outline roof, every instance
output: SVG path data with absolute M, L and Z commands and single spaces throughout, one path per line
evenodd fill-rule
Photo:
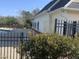
M 61 0 L 51 8 L 50 11 L 52 11 L 65 6 L 70 0 Z
M 70 0 L 59 0 L 59 1 L 58 0 L 53 0 L 44 7 L 38 14 L 46 10 L 48 10 L 49 8 L 52 8 L 49 10 L 49 13 L 50 11 L 53 11 L 59 8 L 64 7 Z M 57 1 L 58 1 L 58 2 Z M 56 2 L 57 2 L 57 3 Z M 56 4 L 55 3 L 56 3 Z M 55 4 L 55 5 L 54 5 Z
M 44 11 L 44 10 L 48 10 L 57 0 L 53 0 L 45 6 L 40 12 L 40 13 Z

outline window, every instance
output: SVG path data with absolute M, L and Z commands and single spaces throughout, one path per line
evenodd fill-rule
M 39 22 L 37 22 L 37 30 L 39 30 Z
M 38 31 L 39 29 L 39 21 L 37 22 L 33 22 L 32 24 L 33 28 L 37 29 Z
M 32 22 L 32 26 L 34 29 L 34 22 Z
M 64 21 L 66 20 L 61 20 L 55 19 L 55 33 L 57 33 L 61 35 L 66 35 L 75 37 L 74 36 L 78 31 L 79 33 L 79 28 L 78 30 L 79 26 L 78 27 L 79 24 L 76 22 L 78 21 L 70 21 L 72 20 L 68 21 L 70 20 Z
M 34 28 L 36 28 L 36 23 L 34 21 L 32 24 L 33 29 Z
M 34 26 L 36 29 L 36 23 L 35 21 Z

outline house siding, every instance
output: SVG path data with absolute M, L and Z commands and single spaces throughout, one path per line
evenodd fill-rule
M 48 30 L 52 32 L 50 33 L 54 33 L 55 31 L 55 19 L 60 20 L 67 21 L 77 21 L 78 23 L 79 19 L 79 12 L 75 11 L 68 10 L 60 9 L 52 13 L 50 13 L 50 21 L 49 19 L 50 24 L 49 22 L 50 28 L 52 30 Z M 63 32 L 60 34 L 63 35 Z M 61 21 L 59 21 L 59 22 L 60 22 Z M 59 31 L 60 31 L 60 30 L 59 29 Z
M 54 13 L 50 13 L 51 22 L 50 20 L 49 20 L 51 23 L 50 22 L 51 26 L 50 24 L 51 32 L 52 33 L 56 32 L 55 31 L 55 21 L 56 19 L 60 19 L 61 18 L 61 14 L 62 14 L 61 10 L 57 10 L 59 11 L 55 11 Z
M 67 16 L 66 17 L 70 19 L 68 20 L 72 20 L 79 21 L 79 11 L 67 11 Z
M 45 33 L 50 33 L 49 28 L 49 15 L 47 14 L 44 15 L 42 15 L 38 17 L 33 20 L 33 23 L 38 23 L 39 21 L 39 30 L 36 28 L 34 28 L 40 32 Z M 36 25 L 36 27 L 37 27 L 37 26 Z
M 67 10 L 67 9 L 63 9 L 62 7 L 61 9 L 57 9 L 58 10 L 52 11 L 53 12 L 47 13 L 47 14 L 43 14 L 43 15 L 39 16 L 36 18 L 34 19 L 34 22 L 38 22 L 39 21 L 39 31 L 43 33 L 55 33 L 55 19 L 60 20 L 59 22 L 61 23 L 61 22 L 63 20 L 63 21 L 67 21 L 67 22 L 69 21 L 70 22 L 72 21 L 73 22 L 73 21 L 76 21 L 79 22 L 79 11 L 75 11 L 75 10 Z M 60 35 L 63 35 L 63 31 L 61 31 L 61 28 L 58 30 L 58 32 L 56 32 L 56 33 L 59 33 Z M 63 30 L 63 28 L 62 29 Z M 36 30 L 38 30 L 36 29 Z M 60 33 L 61 32 L 61 33 Z
M 73 21 L 79 21 L 79 11 L 69 10 L 62 10 L 64 11 L 60 10 L 62 11 L 56 15 L 56 18 L 60 20 Z M 52 17 L 53 17 L 53 16 L 52 15 Z
M 60 35 L 63 35 L 63 30 L 64 30 L 64 27 L 63 26 L 65 26 L 62 24 L 65 22 L 69 23 L 67 25 L 72 23 L 73 24 L 73 22 L 77 22 L 77 27 L 78 27 L 78 23 L 79 23 L 79 12 L 78 11 L 72 11 L 72 10 L 70 11 L 70 10 L 64 10 L 62 11 L 62 10 L 59 11 L 58 12 L 52 13 L 52 20 L 54 21 L 52 22 L 52 29 L 53 29 L 53 31 L 55 31 L 54 28 L 55 28 L 55 19 L 57 19 L 58 20 L 57 23 L 60 23 L 60 24 L 57 24 L 57 27 L 58 29 L 56 30 L 56 33 L 60 34 Z M 71 34 L 68 32 L 70 29 L 67 29 L 67 33 L 68 35 Z M 77 30 L 77 32 L 79 32 L 79 30 L 77 30 L 78 28 L 76 30 Z M 70 26 L 70 25 L 68 27 Z M 73 25 L 72 25 L 73 26 Z M 59 27 L 58 27 L 59 26 Z M 73 27 L 72 27 L 73 28 Z M 72 30 L 72 29 L 71 29 Z

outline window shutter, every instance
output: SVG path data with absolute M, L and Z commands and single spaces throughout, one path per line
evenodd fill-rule
M 37 24 L 37 30 L 39 30 L 39 21 Z
M 56 34 L 57 23 L 57 19 L 55 19 L 55 27 L 54 31 Z
M 63 35 L 66 35 L 67 29 L 67 23 L 68 22 L 64 21 L 63 33 Z
M 73 38 L 76 33 L 76 21 L 73 21 L 73 24 L 72 33 Z

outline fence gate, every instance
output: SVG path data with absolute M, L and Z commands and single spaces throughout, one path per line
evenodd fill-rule
M 19 59 L 20 57 L 18 53 L 17 54 L 16 50 L 18 47 L 21 35 L 21 33 L 14 32 L 4 31 L 0 31 L 0 59 Z M 22 38 L 26 40 L 26 35 Z

